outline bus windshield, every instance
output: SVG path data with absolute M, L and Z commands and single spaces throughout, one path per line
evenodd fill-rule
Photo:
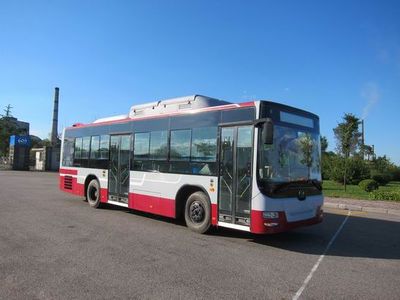
M 311 181 L 309 180 L 321 181 L 321 176 L 320 141 L 320 137 L 319 133 L 312 131 L 308 131 L 291 126 L 287 127 L 282 125 L 274 125 L 274 137 L 272 145 L 261 144 L 259 151 L 259 179 L 264 182 L 275 183 L 285 183 L 295 181 Z

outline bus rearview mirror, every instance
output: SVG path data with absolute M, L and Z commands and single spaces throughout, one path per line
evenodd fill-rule
M 262 136 L 262 140 L 263 144 L 272 145 L 273 143 L 273 132 L 274 127 L 273 123 L 271 119 L 267 119 L 265 123 L 263 125 Z

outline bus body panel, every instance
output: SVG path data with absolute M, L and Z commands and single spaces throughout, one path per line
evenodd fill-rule
M 252 209 L 258 211 L 285 212 L 286 216 L 288 222 L 294 222 L 307 219 L 314 217 L 318 208 L 322 206 L 323 202 L 323 196 L 319 195 L 307 196 L 305 200 L 300 200 L 297 198 L 270 198 L 260 193 L 253 199 Z
M 212 206 L 217 204 L 217 181 L 218 177 L 213 176 L 178 174 L 151 172 L 131 171 L 130 184 L 130 190 L 129 207 L 140 210 L 171 217 L 176 217 L 175 206 L 175 199 L 180 189 L 184 186 L 197 186 L 207 193 Z M 160 209 L 156 207 L 160 205 Z
M 178 191 L 184 186 L 197 186 L 207 193 L 211 203 L 212 215 L 212 223 L 215 225 L 217 221 L 216 213 L 217 207 L 217 197 L 218 185 L 216 176 L 203 176 L 176 174 L 159 173 L 130 171 L 130 182 L 128 208 L 134 209 L 168 217 L 176 218 L 176 208 L 175 201 Z M 62 167 L 59 172 L 60 185 L 60 189 L 78 196 L 86 196 L 84 191 L 86 179 L 90 176 L 94 176 L 99 180 L 101 191 L 101 202 L 108 203 L 108 170 L 104 169 L 74 168 L 76 167 Z M 111 204 L 118 204 L 114 202 Z
M 251 232 L 260 234 L 265 233 L 276 233 L 285 231 L 302 226 L 315 224 L 322 221 L 322 215 L 323 195 L 308 196 L 302 201 L 296 198 L 286 198 L 276 199 L 267 197 L 260 192 L 252 200 L 251 225 Z M 277 212 L 279 216 L 277 219 L 265 219 L 262 212 Z
M 202 187 L 202 189 L 208 192 L 208 195 L 212 204 L 217 204 L 217 181 L 218 177 L 214 176 L 206 176 L 178 174 L 164 173 L 140 172 L 136 171 L 131 171 L 130 186 L 130 193 L 136 193 L 150 196 L 167 198 L 168 199 L 175 199 L 178 192 L 181 187 L 186 185 L 190 185 Z
M 85 181 L 89 176 L 93 176 L 97 178 L 100 184 L 101 192 L 101 202 L 106 203 L 108 200 L 108 170 L 104 169 L 81 168 L 71 167 L 63 167 L 59 169 L 60 183 L 60 187 L 63 191 L 71 193 L 80 196 L 85 196 Z M 69 183 L 71 180 L 71 184 Z

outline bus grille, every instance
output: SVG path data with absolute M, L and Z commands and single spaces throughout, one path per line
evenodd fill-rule
M 70 176 L 64 176 L 64 189 L 72 190 L 72 177 Z

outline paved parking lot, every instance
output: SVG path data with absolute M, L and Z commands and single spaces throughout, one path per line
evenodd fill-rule
M 81 199 L 58 191 L 58 174 L 0 171 L 0 299 L 27 299 L 153 298 L 186 299 L 206 298 L 219 299 L 237 298 L 278 299 L 292 299 L 298 294 L 300 299 L 344 298 L 383 299 L 398 299 L 400 292 L 400 217 L 353 211 L 349 217 L 347 211 L 327 210 L 322 224 L 277 235 L 259 237 L 246 233 L 220 229 L 207 235 L 194 234 L 179 222 L 119 208 L 92 209 Z

